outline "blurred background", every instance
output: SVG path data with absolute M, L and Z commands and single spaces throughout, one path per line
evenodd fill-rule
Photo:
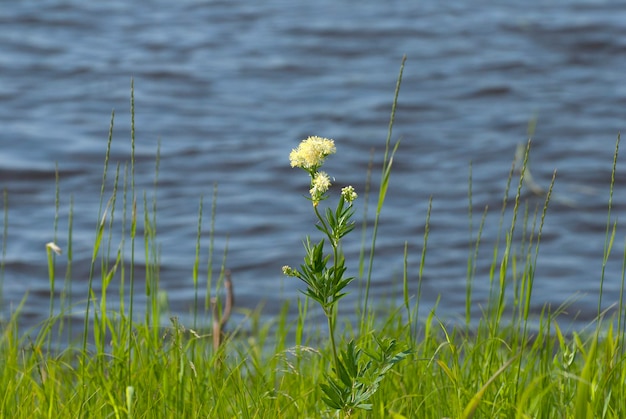
M 554 170 L 558 170 L 553 202 L 546 218 L 536 272 L 533 309 L 537 312 L 546 304 L 556 307 L 573 297 L 568 313 L 577 326 L 596 316 L 615 140 L 626 122 L 626 4 L 599 0 L 507 2 L 369 1 L 156 1 L 144 6 L 117 0 L 107 2 L 47 1 L 4 2 L 0 8 L 0 184 L 8 199 L 8 220 L 0 310 L 5 320 L 28 292 L 20 321 L 32 327 L 48 316 L 49 287 L 45 243 L 54 240 L 66 251 L 70 203 L 73 199 L 72 300 L 85 300 L 111 114 L 115 110 L 113 138 L 105 200 L 111 196 L 117 163 L 122 177 L 131 155 L 130 84 L 134 80 L 136 147 L 135 177 L 140 215 L 145 191 L 150 206 L 156 196 L 161 285 L 167 293 L 172 314 L 185 319 L 193 308 L 193 267 L 200 199 L 204 202 L 200 279 L 206 282 L 212 197 L 217 184 L 213 281 L 227 247 L 227 267 L 232 270 L 238 309 L 253 309 L 262 304 L 264 315 L 274 316 L 285 301 L 298 299 L 301 283 L 280 273 L 283 265 L 299 266 L 304 254 L 300 244 L 307 233 L 317 237 L 309 202 L 302 197 L 309 191 L 306 173 L 289 167 L 288 152 L 310 134 L 334 138 L 338 151 L 324 166 L 338 187 L 352 183 L 362 198 L 357 202 L 357 224 L 363 219 L 368 166 L 372 160 L 372 190 L 377 192 L 392 101 L 402 55 L 407 55 L 392 141 L 401 140 L 380 225 L 373 273 L 372 304 L 400 303 L 404 246 L 407 242 L 410 291 L 415 295 L 429 197 L 433 200 L 428 250 L 423 275 L 421 311 L 428 312 L 439 298 L 438 315 L 453 320 L 464 313 L 468 259 L 484 207 L 489 206 L 478 255 L 473 299 L 477 316 L 489 297 L 489 273 L 507 178 L 518 143 L 526 144 L 530 124 L 535 127 L 529 166 L 536 182 L 547 188 Z M 605 269 L 603 308 L 617 303 L 622 279 L 623 225 L 618 223 L 614 250 Z M 619 220 L 626 208 L 624 163 L 618 160 L 612 216 Z M 362 234 L 358 229 L 344 243 L 351 274 L 356 274 Z M 544 199 L 525 192 L 522 202 L 532 214 Z M 57 257 L 57 296 L 63 286 L 65 256 Z M 55 236 L 55 169 L 59 174 L 59 220 Z M 343 310 L 349 314 L 359 297 L 356 282 Z M 467 214 L 470 163 L 472 167 L 472 228 Z M 156 195 L 154 191 L 157 147 L 161 145 Z M 368 219 L 372 222 L 376 193 L 369 199 Z M 143 299 L 142 272 L 138 272 L 138 300 Z M 138 260 L 143 261 L 143 241 L 138 240 Z M 117 296 L 116 280 L 109 291 Z M 121 229 L 121 208 L 116 226 Z

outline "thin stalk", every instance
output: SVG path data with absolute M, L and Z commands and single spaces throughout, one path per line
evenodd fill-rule
M 73 219 L 74 199 L 72 194 L 70 198 L 68 220 L 68 230 L 66 254 L 67 262 L 66 271 L 63 289 L 61 296 L 61 311 L 70 311 L 72 304 L 72 289 L 71 285 L 73 253 L 73 248 L 72 244 L 73 240 Z M 73 322 L 69 321 L 68 324 L 68 347 L 71 345 L 72 327 Z M 63 330 L 63 321 L 61 321 L 61 326 L 59 329 L 59 338 Z
M 209 237 L 208 262 L 207 263 L 207 284 L 205 298 L 205 311 L 206 313 L 210 312 L 211 299 L 212 281 L 213 258 L 214 246 L 214 240 L 216 212 L 217 201 L 218 185 L 217 183 L 214 183 L 212 200 L 211 211 L 211 215 Z
M 154 295 L 156 291 L 153 286 L 153 282 L 154 276 L 152 272 L 154 268 L 151 259 L 152 228 L 149 217 L 149 211 L 147 207 L 147 195 L 144 190 L 143 197 L 143 203 L 144 227 L 143 231 L 144 247 L 145 275 L 145 283 L 146 305 L 145 311 L 146 325 L 154 327 L 155 325 L 155 320 L 153 315 L 154 311 Z
M 93 280 L 95 268 L 95 264 L 101 241 L 107 209 L 103 209 L 104 195 L 106 184 L 108 168 L 114 123 L 114 111 L 112 111 L 105 157 L 100 195 L 100 199 L 96 229 L 96 235 L 93 248 L 89 271 L 87 296 L 83 328 L 82 357 L 82 375 L 83 383 L 85 383 L 87 358 L 88 354 L 87 349 L 88 334 L 89 328 L 90 309 L 91 303 L 94 298 L 93 289 Z M 82 410 L 86 402 L 87 393 L 83 394 L 83 400 L 78 416 L 82 418 Z
M 128 217 L 128 179 L 129 173 L 128 164 L 127 161 L 124 165 L 123 186 L 122 199 L 122 207 L 123 209 L 122 213 L 121 234 L 121 241 L 120 246 L 124 249 L 126 240 L 126 232 Z M 120 313 L 123 317 L 126 312 L 125 307 L 125 296 L 126 272 L 124 260 L 124 256 L 122 256 L 122 261 L 120 269 L 120 285 L 119 289 Z
M 107 327 L 110 323 L 107 318 L 107 297 L 108 287 L 118 267 L 121 253 L 118 247 L 115 258 L 116 262 L 114 267 L 110 269 L 109 264 L 111 253 L 113 234 L 113 229 L 115 218 L 115 211 L 117 199 L 118 186 L 120 167 L 119 163 L 116 165 L 115 176 L 113 183 L 113 191 L 109 201 L 108 222 L 108 237 L 105 254 L 101 259 L 102 284 L 101 285 L 101 297 L 100 312 L 95 314 L 100 316 L 100 333 L 102 337 L 106 337 L 106 331 Z M 100 352 L 104 354 L 104 339 L 100 343 Z M 95 328 L 93 330 L 99 330 Z
M 46 246 L 47 261 L 48 269 L 49 284 L 51 291 L 50 299 L 49 316 L 44 330 L 50 328 L 53 320 L 54 296 L 55 274 L 55 259 L 54 255 L 56 246 L 56 244 L 52 243 L 48 243 Z M 46 348 L 47 354 L 50 354 L 51 338 L 51 333 L 46 333 L 47 337 L 47 341 Z
M 55 286 L 56 273 L 55 272 L 55 264 L 56 260 L 55 253 L 50 247 L 47 247 L 46 252 L 47 250 L 49 277 L 50 299 L 48 322 L 52 322 L 54 314 Z M 57 245 L 59 210 L 59 203 L 60 187 L 58 163 L 55 163 L 55 211 L 53 225 L 53 244 Z M 47 337 L 47 353 L 50 353 L 52 334 L 48 332 Z
M 492 261 L 490 266 L 489 279 L 489 289 L 488 308 L 488 312 L 492 313 L 494 309 L 493 305 L 494 297 L 494 287 L 495 271 L 499 254 L 500 239 L 502 232 L 504 222 L 504 218 L 509 198 L 509 193 L 512 180 L 516 165 L 516 161 L 513 161 L 507 179 L 498 224 L 498 228 L 496 236 L 496 242 L 494 246 Z
M 626 354 L 626 350 L 624 338 L 626 335 L 626 312 L 624 309 L 624 285 L 626 285 L 626 239 L 624 242 L 624 253 L 622 257 L 622 281 L 619 288 L 619 301 L 617 309 L 617 330 L 619 338 L 619 342 L 620 350 L 622 357 Z
M 423 274 L 426 258 L 427 250 L 427 246 L 430 230 L 430 219 L 431 215 L 433 199 L 431 195 L 429 198 L 425 224 L 424 229 L 423 243 L 418 274 L 418 289 L 416 298 L 415 315 L 415 319 L 414 324 L 416 329 L 414 331 L 414 337 L 418 336 L 417 335 L 417 329 L 419 322 L 419 307 L 421 300 L 421 295 L 423 279 Z
M 410 298 L 409 294 L 408 267 L 408 241 L 405 241 L 404 245 L 403 262 L 403 297 L 404 307 L 406 311 L 409 335 L 412 337 L 412 332 L 413 328 L 412 323 L 412 315 L 409 302 Z M 411 342 L 414 340 L 411 338 Z
M 198 276 L 201 244 L 202 228 L 203 200 L 203 195 L 200 198 L 198 213 L 198 222 L 196 243 L 195 250 L 195 257 L 193 267 L 192 276 L 194 288 L 193 329 L 197 330 L 198 299 Z
M 301 299 L 297 299 L 298 309 L 298 314 L 296 318 L 295 339 L 295 344 L 299 354 L 300 348 L 304 342 L 303 335 L 304 337 L 304 327 L 305 323 L 308 313 L 308 305 L 310 300 L 309 297 L 305 297 L 303 303 Z M 297 357 L 296 361 L 299 366 L 301 361 L 300 357 Z
M 118 334 L 120 337 L 120 345 L 116 348 L 119 352 L 119 356 L 121 360 L 125 360 L 130 354 L 132 342 L 132 338 L 130 325 L 132 321 L 126 310 L 126 298 L 127 270 L 125 257 L 126 251 L 121 251 L 120 265 L 119 304 L 120 304 L 119 311 L 122 320 L 118 325 Z M 128 199 L 129 177 L 129 166 L 128 162 L 124 162 L 124 166 L 122 182 L 122 211 L 121 230 L 120 234 L 121 240 L 119 246 L 120 249 L 126 249 L 127 232 L 129 227 L 129 204 Z M 133 388 L 130 384 L 130 360 L 129 359 L 126 366 L 120 374 L 125 384 L 129 384 L 127 388 Z
M 147 200 L 147 195 L 144 191 L 143 197 L 144 203 L 144 242 L 146 258 L 145 260 L 146 272 L 146 279 L 145 277 L 147 304 L 146 311 L 147 323 L 152 333 L 152 341 L 155 345 L 158 341 L 160 315 L 158 298 L 159 288 L 159 247 L 156 241 L 156 226 L 150 218 Z
M 531 260 L 531 256 L 534 236 L 534 232 L 536 228 L 538 213 L 538 209 L 536 206 L 533 216 L 531 225 L 529 227 L 530 213 L 530 207 L 527 200 L 524 207 L 524 212 L 520 242 L 520 248 L 518 256 L 514 257 L 512 261 L 513 265 L 512 269 L 513 301 L 511 313 L 511 318 L 512 326 L 515 330 L 514 337 L 514 344 L 518 345 L 524 316 L 523 304 L 528 283 L 529 271 L 532 267 Z M 522 269 L 521 276 L 518 281 L 518 272 L 517 265 L 518 261 L 524 261 Z
M 157 197 L 158 183 L 161 149 L 161 142 L 159 138 L 157 145 L 157 149 L 155 159 L 155 174 L 153 184 L 152 211 L 151 230 L 151 243 L 152 269 L 151 268 L 152 296 L 153 322 L 154 322 L 153 336 L 155 344 L 158 340 L 158 333 L 160 322 L 161 307 L 159 301 L 160 277 L 159 263 L 160 255 L 160 251 L 159 246 L 156 240 L 157 234 Z M 148 267 L 148 260 L 146 264 Z
M 539 254 L 539 248 L 541 241 L 543 229 L 547 212 L 556 178 L 556 170 L 555 170 L 552 177 L 546 196 L 543 207 L 536 239 L 533 260 L 528 263 L 527 284 L 526 282 L 524 289 L 523 312 L 523 331 L 521 339 L 521 354 L 525 351 L 527 346 L 526 341 L 528 337 L 528 318 L 530 314 L 530 307 L 532 296 L 532 292 L 534 284 L 534 273 Z M 523 369 L 522 364 L 522 359 L 525 356 L 521 355 L 519 361 L 519 365 L 517 371 L 517 377 L 515 387 L 515 395 L 518 392 L 521 379 L 520 374 Z M 550 323 L 548 320 L 548 327 Z
M 335 338 L 335 323 L 336 319 L 335 312 L 335 306 L 331 305 L 329 309 L 324 309 L 327 319 L 329 331 L 329 335 L 333 357 L 334 364 L 336 373 L 340 374 L 339 360 L 336 347 Z
M 144 227 L 144 246 L 146 273 L 145 276 L 146 301 L 146 324 L 149 326 L 152 333 L 152 342 L 156 343 L 158 340 L 158 327 L 160 323 L 159 288 L 159 247 L 156 241 L 157 231 L 156 213 L 157 209 L 156 200 L 160 159 L 160 140 L 157 148 L 155 170 L 154 188 L 151 207 L 148 204 L 147 194 L 144 190 L 143 197 Z
M 370 151 L 370 157 L 366 174 L 366 178 L 364 194 L 363 201 L 363 219 L 361 229 L 361 245 L 359 257 L 359 267 L 358 274 L 359 278 L 363 278 L 365 255 L 365 248 L 367 232 L 367 225 L 368 205 L 371 186 L 371 177 L 373 164 L 374 154 L 374 150 L 373 147 Z M 361 285 L 359 288 L 360 292 L 362 288 Z
M 226 262 L 227 258 L 229 237 L 227 236 L 219 275 L 217 280 L 215 293 L 216 297 L 212 298 L 211 303 L 211 311 L 213 331 L 213 346 L 215 358 L 219 365 L 222 361 L 224 336 L 223 330 L 230 316 L 232 308 L 234 304 L 234 294 L 231 273 L 226 267 Z M 226 300 L 223 306 L 220 296 L 219 298 L 222 284 L 226 292 Z M 195 345 L 192 349 L 192 353 L 195 354 Z
M 399 142 L 396 143 L 392 151 L 390 153 L 390 146 L 397 103 L 399 94 L 406 57 L 406 54 L 402 59 L 393 100 L 388 130 L 387 138 L 385 144 L 385 149 L 378 201 L 374 223 L 370 253 L 368 271 L 366 282 L 365 293 L 361 323 L 364 324 L 369 302 L 369 294 L 372 274 L 376 240 L 377 238 L 378 226 L 380 215 L 387 191 L 392 164 L 395 153 L 399 145 Z
M 470 285 L 467 287 L 471 290 L 471 284 L 475 278 L 476 268 L 476 262 L 478 259 L 479 250 L 486 220 L 488 212 L 488 206 L 485 206 L 479 225 L 476 238 L 474 245 L 472 264 L 472 269 L 469 275 L 469 279 Z M 468 316 L 469 321 L 471 324 L 471 307 L 465 307 L 469 315 Z M 469 331 L 469 323 L 467 323 L 467 331 Z M 469 296 L 466 298 L 470 298 Z
M 514 202 L 513 215 L 509 232 L 507 233 L 504 254 L 501 261 L 499 280 L 499 295 L 494 327 L 495 327 L 501 318 L 504 309 L 504 305 L 506 285 L 506 280 L 508 269 L 508 265 L 511 260 L 511 253 L 513 240 L 516 226 L 522 187 L 527 166 L 531 142 L 529 139 L 526 149 L 522 166 L 520 172 L 520 176 Z
M 131 215 L 130 242 L 131 252 L 129 283 L 130 288 L 129 293 L 129 306 L 128 329 L 129 354 L 132 352 L 133 332 L 134 290 L 135 284 L 135 243 L 137 220 L 137 210 L 135 190 L 135 117 L 134 94 L 134 79 L 131 79 L 131 133 L 131 174 L 130 178 L 131 186 L 132 208 Z M 132 386 L 131 374 L 132 364 L 132 356 L 128 355 L 127 385 Z
M 90 309 L 92 300 L 95 306 L 95 294 L 93 290 L 93 278 L 95 270 L 95 264 L 98 256 L 107 215 L 107 211 L 106 208 L 98 224 L 92 254 L 89 271 L 88 290 L 88 296 L 86 304 L 84 323 L 83 336 L 82 351 L 81 353 L 83 357 L 82 374 L 83 383 L 87 382 L 86 381 L 87 357 L 88 356 L 87 345 L 89 327 Z M 83 397 L 88 397 L 85 393 Z M 81 405 L 81 413 L 82 411 L 82 403 Z
M 471 306 L 472 284 L 472 273 L 474 269 L 475 261 L 472 254 L 473 230 L 473 213 L 472 190 L 472 186 L 473 182 L 472 177 L 472 164 L 471 160 L 469 165 L 468 186 L 468 212 L 469 234 L 469 252 L 467 266 L 466 287 L 465 310 L 465 315 L 466 331 L 469 332 L 471 316 Z
M 129 371 L 124 367 L 124 361 L 130 354 L 131 336 L 127 334 L 129 330 L 127 326 L 130 321 L 127 315 L 125 300 L 126 292 L 126 264 L 125 260 L 126 238 L 126 234 L 128 227 L 128 187 L 129 167 L 128 162 L 124 162 L 123 174 L 120 180 L 120 164 L 117 165 L 114 187 L 115 195 L 120 191 L 122 200 L 121 207 L 122 207 L 120 235 L 120 240 L 118 247 L 116 261 L 116 268 L 119 272 L 119 307 L 116 311 L 120 321 L 115 324 L 115 336 L 117 336 L 117 342 L 113 342 L 113 356 L 120 360 L 120 365 L 121 369 L 118 375 L 121 381 L 125 383 L 128 381 L 126 375 Z
M 602 310 L 602 304 L 603 290 L 605 275 L 605 270 L 615 237 L 616 225 L 611 222 L 611 216 L 613 196 L 617 161 L 619 149 L 620 138 L 620 134 L 618 134 L 613 159 L 613 164 L 611 174 L 611 179 L 609 191 L 609 196 L 606 229 L 602 265 L 601 270 L 600 285 L 597 311 L 598 319 L 599 321 Z M 611 230 L 611 225 L 613 224 L 612 233 Z
M 524 311 L 524 320 L 525 324 L 524 331 L 524 339 L 527 335 L 527 320 L 530 313 L 530 304 L 532 295 L 532 291 L 534 283 L 534 267 L 537 266 L 537 262 L 539 255 L 539 248 L 541 241 L 543 229 L 548 208 L 551 198 L 553 189 L 556 179 L 557 172 L 555 169 L 546 195 L 543 207 L 538 231 L 536 241 L 534 256 L 531 266 L 533 269 L 533 275 L 531 275 L 527 290 L 528 290 L 526 297 Z

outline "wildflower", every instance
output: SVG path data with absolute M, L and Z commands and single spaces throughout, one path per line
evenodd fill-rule
M 51 250 L 58 255 L 60 255 L 62 254 L 62 250 L 61 249 L 57 244 L 53 242 L 50 242 L 46 244 L 46 248 Z
M 324 172 L 317 172 L 312 177 L 310 193 L 313 204 L 315 206 L 323 199 L 325 194 L 331 185 L 330 179 L 328 175 Z
M 341 193 L 342 196 L 346 202 L 351 203 L 355 200 L 358 196 L 354 189 L 351 185 L 342 188 Z
M 312 174 L 322 165 L 327 156 L 336 152 L 336 149 L 333 140 L 316 136 L 311 136 L 301 142 L 297 148 L 292 150 L 289 157 L 290 159 L 291 167 L 299 167 L 308 171 Z
M 289 276 L 296 276 L 296 274 L 297 272 L 291 267 L 287 265 L 286 265 L 282 267 L 282 271 L 284 275 Z

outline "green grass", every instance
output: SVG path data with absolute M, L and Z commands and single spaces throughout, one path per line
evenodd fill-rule
M 469 237 L 467 268 L 466 307 L 462 324 L 445 322 L 433 311 L 425 318 L 418 316 L 422 273 L 428 262 L 429 205 L 419 272 L 408 272 L 406 249 L 402 305 L 382 310 L 369 293 L 372 266 L 375 262 L 376 224 L 369 249 L 364 244 L 360 260 L 345 261 L 360 270 L 358 281 L 344 290 L 364 296 L 354 311 L 359 322 L 334 337 L 339 355 L 320 324 L 307 322 L 313 301 L 301 295 L 297 303 L 298 317 L 288 317 L 288 301 L 273 321 L 261 323 L 259 310 L 248 312 L 251 329 L 241 334 L 233 323 L 216 342 L 220 330 L 205 325 L 221 321 L 227 301 L 219 297 L 227 287 L 226 250 L 223 254 L 219 278 L 199 278 L 200 264 L 205 262 L 212 273 L 216 185 L 210 215 L 210 249 L 207 262 L 200 258 L 200 238 L 204 230 L 204 198 L 200 198 L 192 287 L 195 297 L 192 324 L 183 324 L 173 316 L 167 327 L 162 326 L 170 315 L 160 287 L 157 230 L 157 205 L 154 192 L 137 192 L 134 180 L 134 121 L 129 165 L 109 168 L 110 133 L 105 157 L 99 214 L 94 214 L 95 228 L 88 292 L 83 301 L 71 301 L 73 197 L 69 198 L 68 246 L 61 257 L 46 247 L 51 291 L 60 282 L 56 259 L 64 258 L 65 273 L 61 298 L 50 295 L 50 318 L 33 331 L 22 330 L 18 321 L 26 297 L 0 329 L 0 417 L 252 418 L 366 417 L 371 418 L 553 418 L 626 417 L 626 359 L 623 281 L 616 314 L 605 320 L 602 312 L 588 330 L 562 330 L 557 317 L 566 307 L 546 308 L 537 316 L 530 317 L 533 281 L 552 185 L 545 195 L 544 205 L 532 209 L 521 199 L 530 147 L 529 141 L 517 178 L 512 167 L 500 210 L 500 238 L 491 250 L 492 262 L 488 277 L 475 275 L 486 211 L 474 232 L 473 213 L 469 213 Z M 387 371 L 368 400 L 372 410 L 335 410 L 323 401 L 328 380 L 337 376 L 337 362 L 354 348 L 362 351 L 356 367 L 383 365 L 376 360 L 383 339 L 394 340 L 407 356 Z M 393 155 L 398 145 L 390 146 L 392 117 L 383 160 L 375 220 L 381 212 L 392 173 Z M 598 278 L 602 285 L 604 268 L 614 245 L 616 223 L 611 214 L 616 159 L 609 193 L 605 252 Z M 477 280 L 490 282 L 490 300 L 479 318 L 472 317 L 472 289 Z M 146 307 L 135 305 L 136 281 L 144 281 Z M 1 285 L 6 244 L 8 198 L 5 192 Z M 67 320 L 69 313 L 84 310 L 80 331 Z M 419 277 L 417 295 L 409 295 L 408 278 Z M 146 275 L 139 279 L 134 268 L 140 257 Z M 56 190 L 55 234 L 61 200 Z M 104 188 L 111 171 L 115 178 L 113 190 Z M 120 294 L 112 295 L 107 289 L 116 280 Z M 513 217 L 509 225 L 504 219 L 512 204 Z M 472 185 L 469 171 L 469 200 L 471 209 Z M 156 158 L 155 189 L 160 165 Z M 369 228 L 363 223 L 363 244 Z M 614 151 L 617 160 L 619 137 Z

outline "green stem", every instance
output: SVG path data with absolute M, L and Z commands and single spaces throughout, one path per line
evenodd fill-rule
M 336 373 L 339 374 L 339 360 L 337 352 L 334 333 L 335 325 L 335 313 L 336 313 L 334 304 L 328 310 L 324 310 L 328 321 L 329 333 L 335 368 Z
M 332 299 L 330 305 L 324 308 L 324 312 L 327 318 L 329 330 L 329 334 L 334 361 L 336 373 L 339 374 L 339 359 L 337 353 L 335 338 L 336 310 L 336 302 L 334 299 L 335 295 L 325 295 L 326 299 L 330 296 Z M 338 247 L 339 243 L 336 243 L 334 239 L 334 232 L 330 231 L 328 225 L 319 212 L 317 206 L 314 206 L 314 211 L 323 228 L 324 233 L 327 235 L 333 249 L 333 264 L 335 275 L 338 267 Z M 334 275 L 332 279 L 333 283 L 330 289 L 334 290 L 337 281 Z

